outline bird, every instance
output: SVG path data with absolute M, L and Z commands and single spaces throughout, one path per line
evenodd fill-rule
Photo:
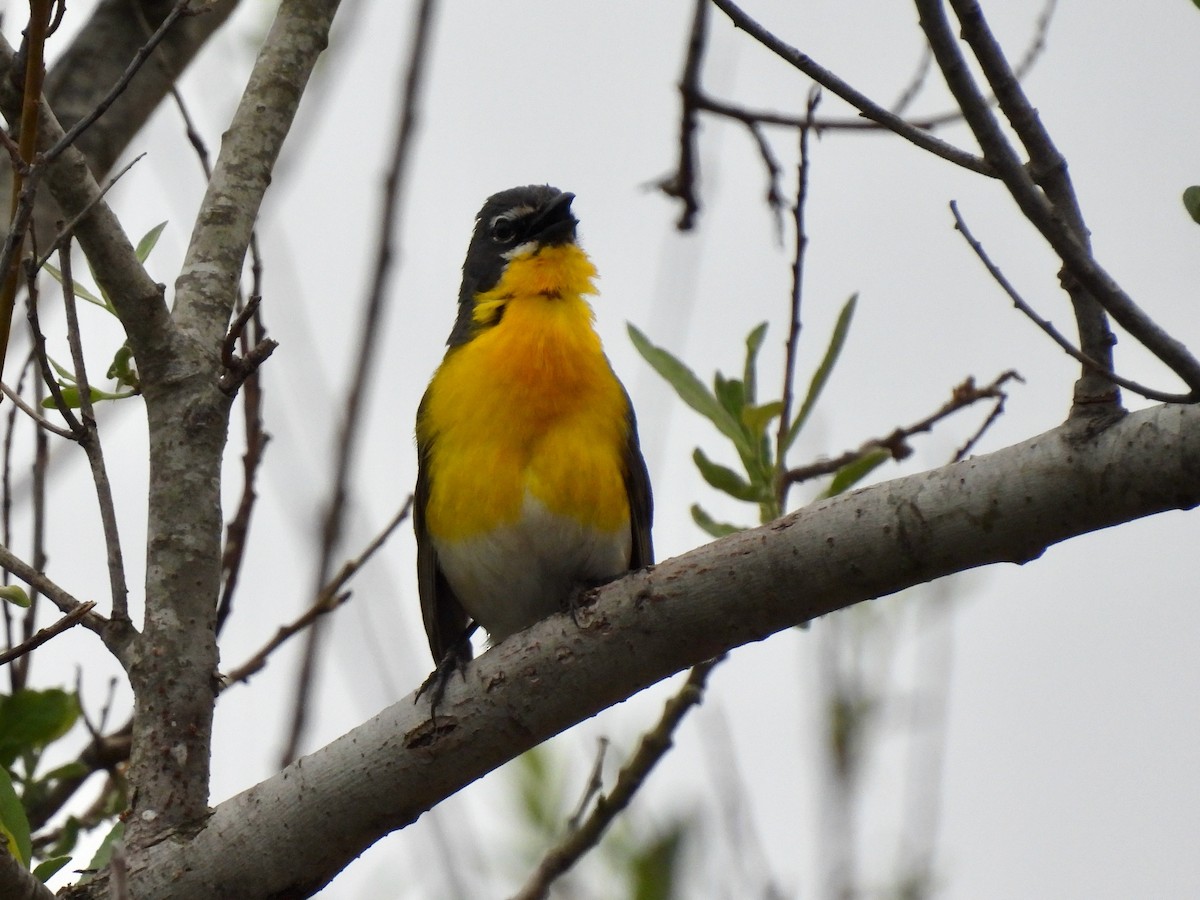
M 490 195 L 477 215 L 464 264 L 456 318 L 446 352 L 419 405 L 416 422 L 418 470 L 413 509 L 419 596 L 426 634 L 436 668 L 421 692 L 436 683 L 432 699 L 435 709 L 450 672 L 463 670 L 472 657 L 471 634 L 481 626 L 494 644 L 558 611 L 572 611 L 583 591 L 653 563 L 651 487 L 629 395 L 613 371 L 594 326 L 594 313 L 587 297 L 595 294 L 596 268 L 577 240 L 574 194 L 546 185 L 527 185 Z

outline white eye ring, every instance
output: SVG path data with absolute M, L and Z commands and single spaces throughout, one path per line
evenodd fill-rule
M 492 240 L 497 243 L 507 243 L 516 237 L 515 218 L 511 215 L 506 213 L 495 216 L 490 222 L 489 225 Z

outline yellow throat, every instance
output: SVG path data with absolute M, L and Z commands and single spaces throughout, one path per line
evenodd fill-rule
M 430 534 L 443 542 L 467 539 L 519 520 L 527 497 L 538 501 L 553 513 L 569 517 L 582 527 L 610 533 L 629 527 L 629 505 L 624 481 L 625 453 L 630 425 L 627 398 L 604 356 L 585 294 L 594 294 L 595 268 L 585 253 L 572 242 L 532 249 L 516 248 L 496 286 L 475 297 L 472 313 L 474 328 L 471 339 L 450 349 L 432 380 L 417 424 L 418 442 L 428 446 L 431 490 L 425 519 Z

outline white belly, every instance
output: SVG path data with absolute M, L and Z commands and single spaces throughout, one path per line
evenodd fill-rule
M 520 520 L 482 536 L 450 542 L 433 539 L 439 565 L 467 613 L 486 630 L 495 643 L 562 609 L 574 590 L 618 577 L 628 570 L 631 551 L 631 536 L 628 524 L 611 533 L 586 528 L 570 518 L 549 512 L 541 502 L 527 495 Z

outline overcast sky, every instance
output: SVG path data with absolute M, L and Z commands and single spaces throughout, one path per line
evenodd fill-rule
M 677 157 L 678 80 L 692 4 L 613 1 L 598 4 L 448 2 L 439 15 L 412 174 L 405 189 L 398 262 L 358 465 L 348 555 L 356 553 L 405 499 L 416 475 L 411 430 L 417 402 L 445 347 L 473 216 L 489 193 L 538 181 L 576 192 L 581 240 L 601 271 L 597 326 L 637 409 L 656 498 L 655 548 L 662 559 L 706 541 L 687 511 L 697 499 L 720 517 L 752 524 L 755 510 L 713 496 L 688 461 L 695 445 L 732 464 L 722 441 L 636 355 L 624 333 L 630 321 L 708 377 L 740 370 L 743 335 L 761 320 L 771 322 L 760 375 L 764 391 L 779 391 L 792 247 L 762 203 L 766 174 L 744 129 L 705 117 L 700 138 L 703 212 L 692 235 L 674 231 L 678 206 L 647 186 L 671 171 Z M 857 819 L 864 888 L 894 885 L 905 837 L 918 833 L 906 806 L 910 762 L 939 746 L 911 716 L 923 674 L 945 659 L 950 675 L 935 872 L 947 898 L 1103 898 L 1200 896 L 1200 657 L 1195 555 L 1200 519 L 1180 512 L 1075 540 L 1022 567 L 997 566 L 879 602 L 857 618 L 874 685 L 888 702 L 867 765 L 866 797 Z M 1000 187 L 884 135 L 830 133 L 813 142 L 807 271 L 799 381 L 805 385 L 844 300 L 861 295 L 847 350 L 793 463 L 838 453 L 934 411 L 968 374 L 985 383 L 1011 367 L 1025 376 L 978 452 L 1003 448 L 1062 422 L 1077 367 L 1014 310 L 952 228 L 952 198 L 998 264 L 1045 316 L 1066 327 L 1071 317 L 1052 260 Z M 280 348 L 266 368 L 269 447 L 254 543 L 222 654 L 226 668 L 240 661 L 307 603 L 317 522 L 373 245 L 382 179 L 408 41 L 411 3 L 346 3 L 335 40 L 288 144 L 264 213 L 265 315 Z M 1101 263 L 1166 327 L 1196 351 L 1200 230 L 1183 214 L 1179 193 L 1199 180 L 1196 54 L 1200 12 L 1185 0 L 1162 4 L 1063 0 L 1026 88 L 1069 162 Z M 749 896 L 770 881 L 787 896 L 820 897 L 822 825 L 816 745 L 823 723 L 814 693 L 831 629 L 823 623 L 734 652 L 633 811 L 645 826 L 692 814 L 708 823 L 691 864 L 698 896 Z M 337 615 L 321 674 L 319 706 L 306 747 L 314 750 L 411 691 L 431 668 L 416 599 L 411 530 L 405 527 L 356 583 L 354 600 Z M 501 771 L 365 854 L 322 897 L 443 897 L 450 888 L 434 853 L 439 829 L 463 847 L 457 869 L 471 896 L 504 897 L 523 870 L 494 849 L 514 840 L 502 825 L 512 781 Z M 884 104 L 902 92 L 922 54 L 915 13 L 906 3 L 747 2 L 747 8 L 781 36 Z M 116 206 L 134 237 L 165 218 L 170 223 L 150 264 L 155 278 L 173 280 L 203 185 L 173 110 L 163 110 L 130 150 L 150 153 L 116 192 Z M 286 650 L 248 687 L 233 689 L 218 705 L 213 801 L 222 800 L 273 772 L 296 658 Z M 809 84 L 714 13 L 705 84 L 715 95 L 758 108 L 800 112 Z M 215 151 L 267 14 L 254 3 L 188 73 L 183 92 Z M 614 766 L 657 714 L 666 693 L 660 686 L 554 741 L 572 800 L 581 789 L 600 733 L 612 738 Z M 105 420 L 135 585 L 144 527 L 141 412 L 112 410 Z M 913 460 L 877 471 L 880 479 L 944 464 L 982 417 L 971 411 L 916 444 Z M 75 567 L 59 581 L 85 595 L 103 560 L 97 541 L 63 532 L 52 565 Z M 1014 58 L 1030 43 L 1041 2 L 983 3 Z M 35 671 L 48 686 L 82 655 L 97 659 L 94 637 L 81 632 L 60 640 Z M 1128 376 L 1175 391 L 1170 375 L 1123 336 L 1117 366 Z M 86 487 L 84 466 L 64 460 L 53 499 L 61 517 Z M 769 131 L 788 195 L 795 191 L 795 135 Z M 743 844 L 731 848 L 718 794 L 741 793 Z M 933 72 L 912 113 L 945 111 L 949 97 Z M 229 503 L 236 497 L 240 429 L 230 439 Z M 97 317 L 96 366 L 113 351 Z M 964 127 L 950 127 L 941 136 L 974 149 Z M 103 703 L 103 681 L 84 691 L 89 707 Z M 850 114 L 828 95 L 823 113 Z

